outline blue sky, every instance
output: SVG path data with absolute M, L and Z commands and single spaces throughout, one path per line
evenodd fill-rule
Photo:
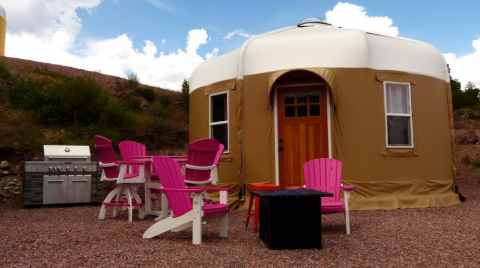
M 252 36 L 296 24 L 306 17 L 319 17 L 334 25 L 351 28 L 357 28 L 410 38 L 432 44 L 443 53 L 452 70 L 452 76 L 459 79 L 463 85 L 470 81 L 480 87 L 480 23 L 478 17 L 480 2 L 476 0 L 464 1 L 396 0 L 384 1 L 362 0 L 345 2 L 325 0 L 271 1 L 229 1 L 207 0 L 202 1 L 140 0 L 0 0 L 7 13 L 7 23 L 6 56 L 64 65 L 124 77 L 131 72 L 137 73 L 141 83 L 178 90 L 184 77 L 188 78 L 193 70 L 200 62 L 236 49 Z

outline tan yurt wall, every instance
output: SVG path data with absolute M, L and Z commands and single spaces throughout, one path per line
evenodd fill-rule
M 332 157 L 341 160 L 344 164 L 343 182 L 356 187 L 351 203 L 351 209 L 386 209 L 451 205 L 459 202 L 458 196 L 452 190 L 453 177 L 452 172 L 451 140 L 446 81 L 430 77 L 395 71 L 382 71 L 367 69 L 331 68 L 329 70 L 335 78 L 335 111 L 331 112 Z M 252 183 L 275 183 L 275 129 L 272 110 L 266 105 L 270 100 L 265 83 L 272 73 L 245 76 L 244 150 L 245 160 L 244 178 L 247 190 Z M 384 82 L 410 82 L 412 103 L 414 148 L 400 149 L 386 149 Z
M 218 171 L 219 181 L 215 187 L 230 187 L 235 188 L 229 194 L 229 204 L 232 206 L 238 206 L 237 202 L 240 190 L 243 184 L 240 172 L 241 166 L 241 157 L 237 135 L 238 130 L 237 121 L 237 93 L 234 80 L 223 81 L 206 87 L 199 88 L 190 94 L 190 110 L 195 112 L 189 114 L 189 137 L 190 141 L 210 137 L 209 115 L 210 111 L 210 104 L 209 95 L 228 91 L 229 100 L 229 152 L 221 157 L 220 163 L 221 165 Z M 212 191 L 210 194 L 212 198 L 218 197 L 218 192 Z
M 332 141 L 336 146 L 333 157 L 341 160 L 344 164 L 343 181 L 356 187 L 351 203 L 351 209 L 387 209 L 413 207 L 441 206 L 454 204 L 459 202 L 458 196 L 452 190 L 453 177 L 452 169 L 451 141 L 448 105 L 448 97 L 445 90 L 446 82 L 442 80 L 423 76 L 390 71 L 362 70 L 349 70 L 348 79 L 339 79 L 346 70 L 330 70 L 336 74 L 336 85 L 338 90 L 336 112 L 336 127 L 332 128 Z M 378 74 L 394 74 L 398 76 L 412 78 L 411 91 L 414 149 L 386 149 L 385 124 L 384 83 L 377 79 Z M 391 77 L 385 81 L 395 82 L 395 78 Z
M 6 31 L 6 13 L 4 8 L 0 5 L 0 56 L 5 56 L 5 49 Z

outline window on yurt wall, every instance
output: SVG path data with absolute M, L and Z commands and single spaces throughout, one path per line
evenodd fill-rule
M 386 136 L 387 148 L 413 148 L 413 140 L 412 117 L 410 84 L 406 83 L 384 82 L 385 95 Z
M 225 152 L 228 152 L 229 148 L 229 144 L 228 140 L 229 134 L 228 109 L 228 92 L 221 92 L 223 93 L 214 94 L 210 95 L 210 137 L 216 139 L 225 146 Z

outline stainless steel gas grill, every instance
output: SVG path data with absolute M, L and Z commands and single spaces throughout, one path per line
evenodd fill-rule
M 102 187 L 98 187 L 99 181 L 97 162 L 92 162 L 90 152 L 89 146 L 57 145 L 44 145 L 44 161 L 26 161 L 24 167 L 24 207 L 47 205 L 72 204 L 85 204 L 95 202 L 100 202 L 98 195 L 101 195 Z

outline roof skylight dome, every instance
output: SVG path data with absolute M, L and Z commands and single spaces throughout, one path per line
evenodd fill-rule
M 316 17 L 309 17 L 304 19 L 299 23 L 296 25 L 299 27 L 306 27 L 304 26 L 305 24 L 316 23 L 328 25 L 332 25 L 331 24 L 326 22 L 327 21 L 320 18 Z

